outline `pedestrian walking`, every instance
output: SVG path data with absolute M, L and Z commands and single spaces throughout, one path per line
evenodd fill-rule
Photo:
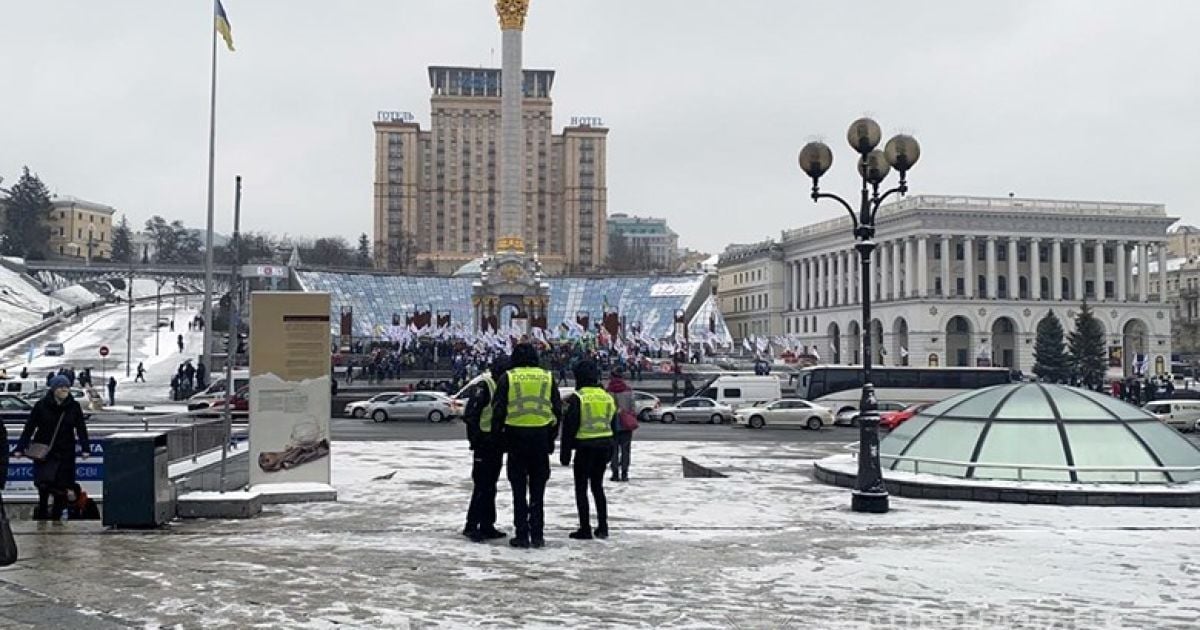
M 633 431 L 638 428 L 637 417 L 632 390 L 624 380 L 622 371 L 618 369 L 611 374 L 607 390 L 612 396 L 616 404 L 619 421 L 616 427 L 610 461 L 612 474 L 611 481 L 628 481 Z
M 513 349 L 510 370 L 498 379 L 493 404 L 493 429 L 502 432 L 508 456 L 507 473 L 513 495 L 515 533 L 509 545 L 520 548 L 544 547 L 544 490 L 550 475 L 549 457 L 553 452 L 561 414 L 561 400 L 556 382 L 550 372 L 539 367 L 537 350 L 529 343 L 519 343 Z
M 169 330 L 170 332 L 174 332 L 175 328 L 175 320 L 171 319 L 169 323 Z
M 90 444 L 81 406 L 70 393 L 69 381 L 64 377 L 58 376 L 51 380 L 49 392 L 35 404 L 25 425 L 14 451 L 16 457 L 23 457 L 27 454 L 34 460 L 33 475 L 38 494 L 38 504 L 34 512 L 35 520 L 57 519 L 67 507 L 67 490 L 75 484 L 76 458 L 76 444 L 81 448 L 79 457 L 86 460 L 89 455 Z M 53 510 L 48 504 L 53 497 Z
M 567 397 L 560 448 L 560 464 L 569 466 L 574 455 L 573 474 L 576 506 L 580 524 L 577 530 L 569 534 L 571 539 L 584 540 L 608 537 L 608 517 L 607 502 L 603 486 L 605 472 L 610 460 L 615 426 L 618 421 L 617 406 L 612 396 L 600 386 L 600 371 L 593 361 L 585 360 L 577 364 L 574 370 L 576 395 Z M 596 506 L 597 526 L 594 531 L 590 525 L 588 492 L 589 488 Z
M 177 344 L 181 354 L 184 350 L 184 342 L 183 335 L 179 334 L 177 337 Z
M 200 359 L 196 367 L 196 386 L 198 390 L 202 390 L 206 388 L 208 383 L 207 379 L 208 377 L 208 370 L 202 359 Z
M 28 371 L 27 367 L 23 367 L 20 373 L 20 378 L 23 379 L 27 379 L 29 374 Z
M 139 362 L 137 369 L 137 373 L 135 378 L 135 382 L 141 382 L 145 383 L 145 370 L 143 362 Z
M 117 386 L 117 382 L 115 378 L 111 375 L 107 383 L 107 387 L 110 406 L 115 406 L 115 393 Z
M 493 429 L 493 399 L 497 387 L 496 380 L 508 370 L 508 359 L 502 356 L 492 362 L 490 372 L 483 375 L 482 381 L 474 387 L 467 404 L 463 418 L 472 455 L 472 492 L 463 533 L 475 543 L 505 537 L 505 533 L 496 529 L 495 524 L 497 517 L 495 503 L 496 487 L 503 464 L 503 445 Z

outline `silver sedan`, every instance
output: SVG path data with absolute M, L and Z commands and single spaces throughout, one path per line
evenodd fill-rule
M 433 392 L 417 392 L 415 393 L 398 395 L 370 404 L 367 409 L 367 414 L 376 422 L 383 422 L 393 419 L 413 418 L 426 419 L 431 422 L 438 423 L 452 416 L 452 403 L 449 397 L 444 394 Z
M 768 426 L 797 425 L 815 431 L 826 425 L 832 425 L 834 420 L 833 415 L 830 410 L 800 399 L 782 399 L 761 405 L 739 409 L 734 417 L 737 424 L 746 424 L 751 428 L 760 429 Z
M 709 398 L 695 397 L 684 400 L 673 406 L 664 407 L 651 412 L 651 417 L 659 419 L 664 423 L 672 423 L 676 421 L 720 423 L 733 418 L 733 411 L 731 407 L 717 402 Z

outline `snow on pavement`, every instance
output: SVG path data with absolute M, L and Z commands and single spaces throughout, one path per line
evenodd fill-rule
M 337 442 L 332 453 L 338 503 L 276 506 L 257 520 L 177 523 L 162 535 L 67 536 L 0 578 L 35 585 L 42 569 L 71 575 L 75 584 L 97 584 L 82 595 L 88 606 L 151 626 L 345 628 L 416 627 L 550 627 L 1079 628 L 1193 628 L 1200 611 L 1200 554 L 1193 545 L 1198 533 L 1193 510 L 1046 506 L 920 501 L 893 497 L 889 515 L 850 513 L 848 491 L 816 483 L 809 475 L 812 459 L 838 451 L 836 444 L 634 442 L 631 483 L 609 484 L 611 539 L 576 542 L 565 537 L 576 525 L 570 470 L 554 464 L 546 497 L 547 549 L 515 551 L 502 542 L 474 545 L 458 535 L 470 490 L 470 452 L 459 442 Z M 683 479 L 679 462 L 681 456 L 732 470 L 727 479 Z M 502 477 L 498 493 L 499 527 L 512 531 L 508 485 Z

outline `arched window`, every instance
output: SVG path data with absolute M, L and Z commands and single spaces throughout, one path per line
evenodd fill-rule
M 1018 294 L 1019 298 L 1025 299 L 1029 297 L 1028 278 L 1024 276 L 1019 276 L 1019 290 Z

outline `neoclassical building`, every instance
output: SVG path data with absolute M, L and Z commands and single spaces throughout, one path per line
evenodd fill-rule
M 1167 228 L 1175 222 L 1160 204 L 1119 203 L 923 195 L 882 206 L 877 217 L 877 248 L 872 260 L 873 337 L 877 363 L 892 365 L 937 366 L 996 365 L 1031 371 L 1037 322 L 1052 309 L 1070 332 L 1074 316 L 1084 301 L 1091 305 L 1105 330 L 1111 370 L 1129 373 L 1140 356 L 1151 373 L 1171 369 L 1171 306 L 1167 304 L 1166 261 Z M 782 332 L 818 349 L 825 362 L 860 363 L 862 330 L 859 267 L 848 216 L 783 232 L 781 240 L 783 277 Z M 1136 274 L 1137 261 L 1158 260 L 1148 268 L 1160 274 L 1151 293 L 1151 273 Z

